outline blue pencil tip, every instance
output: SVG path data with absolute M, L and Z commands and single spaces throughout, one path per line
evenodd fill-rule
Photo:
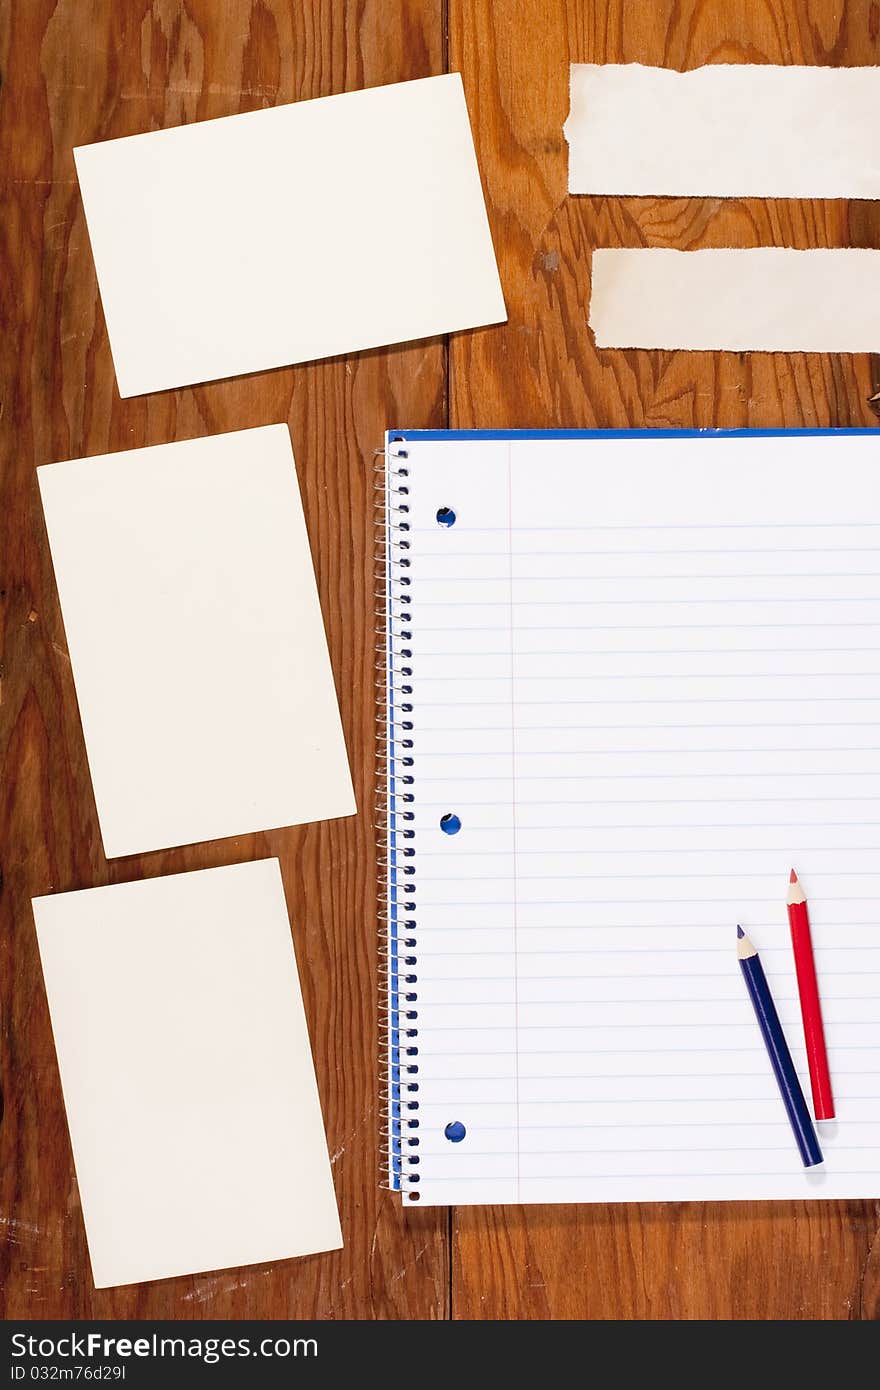
M 745 934 L 741 926 L 737 924 L 737 935 L 738 939 L 743 938 Z

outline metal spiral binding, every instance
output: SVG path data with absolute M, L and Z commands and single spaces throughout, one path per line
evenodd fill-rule
M 376 724 L 377 728 L 375 825 L 377 833 L 379 874 L 379 974 L 380 1090 L 383 1185 L 403 1192 L 405 1201 L 419 1201 L 417 958 L 414 828 L 415 774 L 412 668 L 412 581 L 410 575 L 409 469 L 406 442 L 401 436 L 391 436 L 375 456 L 375 540 Z

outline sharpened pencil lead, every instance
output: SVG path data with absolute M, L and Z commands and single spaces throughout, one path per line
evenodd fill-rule
M 798 882 L 798 877 L 794 868 L 792 866 L 790 873 L 790 883 L 793 884 Z
M 745 932 L 741 926 L 737 926 L 737 955 L 741 962 L 758 954 L 757 949 L 751 939 Z

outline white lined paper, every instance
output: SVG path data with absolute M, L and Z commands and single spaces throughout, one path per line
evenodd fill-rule
M 407 440 L 413 614 L 411 639 L 417 970 L 419 1200 L 423 1203 L 590 1201 L 876 1195 L 880 1148 L 880 938 L 875 907 L 880 889 L 880 501 L 876 482 L 880 443 L 875 436 L 427 440 Z M 736 965 L 733 927 L 741 919 L 757 940 L 801 1076 L 807 1076 L 785 906 L 785 884 L 794 863 L 808 891 L 838 1114 L 837 1132 L 822 1132 L 826 1163 L 820 1172 L 802 1170 Z M 462 817 L 462 831 L 451 838 L 438 829 L 446 810 Z M 453 1119 L 467 1126 L 465 1141 L 451 1145 L 442 1130 Z M 442 529 L 433 518 L 441 505 L 455 507 L 456 526 Z

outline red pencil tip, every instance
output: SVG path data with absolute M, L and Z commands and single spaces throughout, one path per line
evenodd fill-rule
M 790 883 L 798 883 L 798 878 L 796 872 L 793 867 L 790 872 Z

